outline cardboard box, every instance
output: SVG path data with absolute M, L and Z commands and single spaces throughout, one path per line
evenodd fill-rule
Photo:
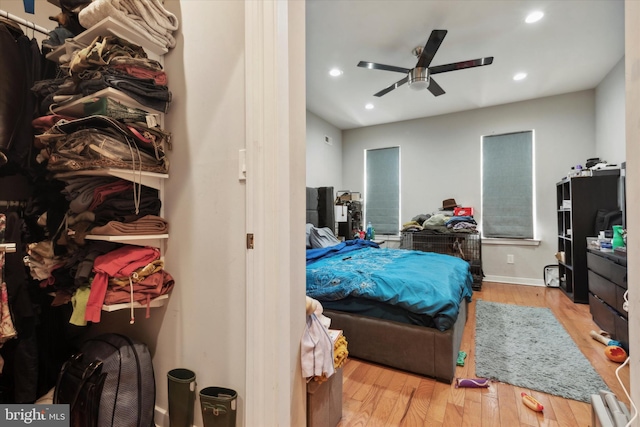
M 307 427 L 335 427 L 340 421 L 342 417 L 342 399 L 343 369 L 339 368 L 327 381 L 320 383 L 312 380 L 307 385 Z
M 454 209 L 454 215 L 457 216 L 473 216 L 473 208 L 471 207 L 457 207 L 455 208 Z
M 336 204 L 339 204 L 354 201 L 361 201 L 361 194 L 358 192 L 351 192 L 347 190 L 340 190 L 337 192 L 338 196 L 336 200 Z

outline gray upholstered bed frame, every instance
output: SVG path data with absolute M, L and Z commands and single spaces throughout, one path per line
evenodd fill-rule
M 450 384 L 454 380 L 457 360 L 467 316 L 467 301 L 461 303 L 458 319 L 452 328 L 443 332 L 435 329 L 331 310 L 325 310 L 324 314 L 332 320 L 331 328 L 343 330 L 348 343 L 349 356 L 434 378 Z M 314 214 L 309 199 L 316 200 L 317 189 L 307 188 L 307 218 L 325 216 L 324 214 Z M 325 192 L 325 200 L 318 200 L 318 208 L 327 212 L 329 207 L 333 209 L 333 192 Z M 316 226 L 329 226 L 334 230 L 334 224 L 319 222 Z
M 456 322 L 452 328 L 443 332 L 436 329 L 379 319 L 348 313 L 325 309 L 323 314 L 332 320 L 331 329 L 342 329 L 348 343 L 349 356 L 366 360 L 410 372 L 432 377 L 444 382 L 451 383 L 454 379 L 457 359 L 461 344 L 462 336 L 467 317 L 467 305 L 466 301 L 461 304 L 460 312 Z

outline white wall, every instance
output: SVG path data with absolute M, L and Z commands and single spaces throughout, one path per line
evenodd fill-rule
M 306 136 L 306 186 L 313 187 L 329 187 L 333 186 L 335 191 L 342 190 L 346 190 L 361 191 L 361 189 L 350 189 L 342 186 L 342 171 L 343 167 L 342 156 L 342 131 L 311 112 L 307 111 L 306 114 L 307 121 Z M 331 144 L 325 143 L 325 136 L 331 137 Z
M 170 178 L 166 184 L 165 215 L 170 223 L 170 238 L 166 258 L 166 269 L 176 278 L 176 286 L 161 317 L 155 311 L 152 316 L 158 319 L 154 364 L 158 387 L 156 406 L 167 409 L 167 394 L 164 378 L 169 370 L 180 366 L 196 371 L 198 390 L 213 385 L 231 388 L 238 392 L 239 425 L 243 425 L 245 386 L 245 208 L 245 191 L 242 183 L 238 181 L 238 150 L 245 147 L 244 34 L 244 3 L 232 1 L 169 1 L 165 6 L 178 16 L 181 27 L 177 35 L 177 46 L 165 56 L 165 66 L 174 98 L 165 125 L 173 133 Z M 200 411 L 196 410 L 195 425 L 202 425 Z
M 620 164 L 626 159 L 625 150 L 625 61 L 624 56 L 618 63 L 605 77 L 596 89 L 596 156 L 610 164 Z
M 230 387 L 238 392 L 238 426 L 255 425 L 249 419 L 278 420 L 279 425 L 301 425 L 304 421 L 304 387 L 299 364 L 299 342 L 304 326 L 304 263 L 302 250 L 291 255 L 289 248 L 302 247 L 304 212 L 300 202 L 304 199 L 304 80 L 293 76 L 304 75 L 304 40 L 298 36 L 304 32 L 304 4 L 294 2 L 288 6 L 275 2 L 254 3 L 232 0 L 214 1 L 167 1 L 166 6 L 177 14 L 182 25 L 177 46 L 166 56 L 166 67 L 174 99 L 166 125 L 174 134 L 174 151 L 171 156 L 173 174 L 167 185 L 166 215 L 171 224 L 167 266 L 176 279 L 176 285 L 158 331 L 154 364 L 158 377 L 159 392 L 156 401 L 157 407 L 166 408 L 167 400 L 163 377 L 169 369 L 180 366 L 195 370 L 198 376 L 198 389 L 211 385 Z M 285 83 L 264 77 L 267 82 L 257 89 L 248 77 L 245 66 L 249 61 L 247 46 L 251 46 L 253 71 L 284 79 Z M 247 187 L 239 179 L 238 152 L 247 147 Z M 279 304 L 246 306 L 260 295 L 248 283 L 260 285 L 260 291 Z M 277 188 L 288 188 L 275 194 L 264 194 L 268 183 L 259 176 L 277 180 Z M 256 232 L 256 247 L 250 256 L 246 247 L 247 232 Z M 247 260 L 276 258 L 278 262 L 248 267 Z M 248 105 L 247 88 L 255 89 L 251 96 L 263 106 Z M 289 98 L 276 106 L 272 104 L 274 94 Z M 274 207 L 279 207 L 265 214 L 255 210 L 256 206 Z M 265 272 L 261 282 L 249 279 L 260 271 Z M 277 248 L 276 252 L 265 258 L 265 248 Z M 197 406 L 196 425 L 202 425 L 201 414 Z M 256 140 L 246 141 L 249 128 Z M 263 28 L 245 28 L 248 21 Z M 253 211 L 253 229 L 247 213 Z M 246 199 L 252 190 L 254 199 Z
M 557 222 L 555 202 L 555 184 L 574 166 L 595 155 L 595 93 L 591 90 L 563 95 L 439 116 L 343 131 L 343 164 L 350 166 L 343 171 L 343 184 L 354 188 L 363 187 L 362 152 L 366 149 L 397 145 L 401 146 L 401 178 L 402 194 L 401 218 L 404 223 L 419 213 L 430 213 L 438 209 L 444 199 L 455 198 L 458 204 L 476 208 L 476 221 L 481 222 L 480 142 L 482 135 L 497 134 L 531 129 L 535 131 L 536 193 L 537 204 L 535 213 L 538 219 L 536 235 L 541 241 L 539 246 L 505 246 L 483 245 L 483 271 L 490 279 L 516 283 L 542 284 L 543 267 L 554 262 L 557 243 Z M 514 254 L 515 264 L 506 264 L 507 254 Z

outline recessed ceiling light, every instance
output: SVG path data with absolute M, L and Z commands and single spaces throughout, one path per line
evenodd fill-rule
M 544 15 L 544 13 L 540 11 L 535 11 L 537 12 L 533 12 L 528 15 L 525 20 L 526 23 L 533 23 L 539 21 Z
M 525 79 L 527 76 L 527 74 L 525 73 L 518 73 L 514 75 L 513 80 L 517 81 Z
M 339 76 L 343 74 L 343 71 L 339 69 L 335 68 L 334 68 L 329 71 L 329 73 L 330 75 L 335 77 Z
M 369 103 L 365 105 L 365 108 L 370 110 L 371 109 L 375 108 L 374 107 L 374 105 L 370 103 Z

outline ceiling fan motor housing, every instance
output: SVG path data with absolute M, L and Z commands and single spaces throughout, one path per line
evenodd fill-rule
M 417 67 L 410 70 L 408 74 L 408 83 L 411 88 L 415 90 L 421 90 L 429 88 L 429 72 L 428 68 L 424 67 Z

